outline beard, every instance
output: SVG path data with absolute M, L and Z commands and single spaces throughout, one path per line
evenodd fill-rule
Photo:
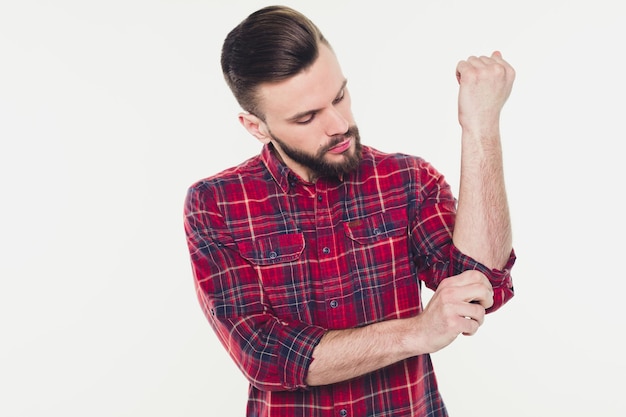
M 272 139 L 279 145 L 282 150 L 290 159 L 312 171 L 316 177 L 339 177 L 355 170 L 361 162 L 362 156 L 362 147 L 359 132 L 357 126 L 352 126 L 342 135 L 333 136 L 328 144 L 320 149 L 314 154 L 307 153 L 289 146 L 284 142 L 270 132 Z M 343 155 L 344 159 L 340 162 L 330 162 L 325 160 L 326 153 L 332 148 L 349 138 L 353 138 L 355 145 L 354 153 L 347 150 Z

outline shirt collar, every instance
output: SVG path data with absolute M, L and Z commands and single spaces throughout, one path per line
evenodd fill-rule
M 270 143 L 265 144 L 261 152 L 261 158 L 271 175 L 282 190 L 283 192 L 287 193 L 298 177 L 288 166 L 284 164 L 276 154 L 272 144 Z

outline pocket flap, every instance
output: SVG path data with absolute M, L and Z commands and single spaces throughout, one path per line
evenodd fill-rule
M 292 234 L 286 234 L 263 237 L 252 240 L 241 241 L 236 244 L 242 257 L 256 265 L 270 265 L 284 262 L 288 262 L 299 258 L 305 247 L 304 235 L 300 233 L 294 233 Z
M 358 242 L 365 243 L 389 238 L 399 236 L 403 234 L 407 234 L 407 226 L 408 224 L 404 210 L 399 209 L 381 213 L 364 218 L 344 223 L 344 229 L 347 236 L 351 239 Z

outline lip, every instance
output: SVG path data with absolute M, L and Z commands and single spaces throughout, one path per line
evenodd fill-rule
M 340 143 L 327 151 L 330 153 L 337 154 L 340 154 L 344 152 L 350 148 L 351 144 L 351 138 L 347 138 L 346 140 Z

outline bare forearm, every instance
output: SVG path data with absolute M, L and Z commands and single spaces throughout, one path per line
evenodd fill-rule
M 307 379 L 307 384 L 313 386 L 330 384 L 350 379 L 373 371 L 407 358 L 416 354 L 416 344 L 407 342 L 408 333 L 405 320 L 392 320 L 354 329 L 328 331 L 314 351 L 314 359 L 309 368 Z M 406 347 L 412 345 L 412 350 Z
M 485 310 L 492 305 L 492 290 L 488 280 L 483 274 L 476 271 L 465 271 L 454 278 L 443 280 L 422 312 L 414 317 L 384 321 L 355 329 L 335 330 L 326 333 L 314 351 L 306 382 L 310 386 L 325 385 L 347 380 L 357 377 L 414 356 L 438 351 L 451 343 L 460 334 L 470 335 L 475 333 L 484 320 Z
M 480 132 L 464 132 L 462 136 L 462 159 L 458 209 L 453 237 L 454 244 L 464 253 L 491 268 L 502 268 L 508 260 L 512 247 L 510 219 L 505 186 L 499 130 L 497 125 Z
M 500 134 L 500 112 L 510 93 L 515 76 L 515 71 L 496 50 L 490 57 L 471 57 L 457 65 L 457 78 L 460 84 L 459 97 L 459 120 L 462 130 L 461 176 L 457 214 L 453 238 L 454 243 L 460 250 L 488 267 L 501 269 L 506 263 L 512 248 L 510 219 L 504 180 Z

